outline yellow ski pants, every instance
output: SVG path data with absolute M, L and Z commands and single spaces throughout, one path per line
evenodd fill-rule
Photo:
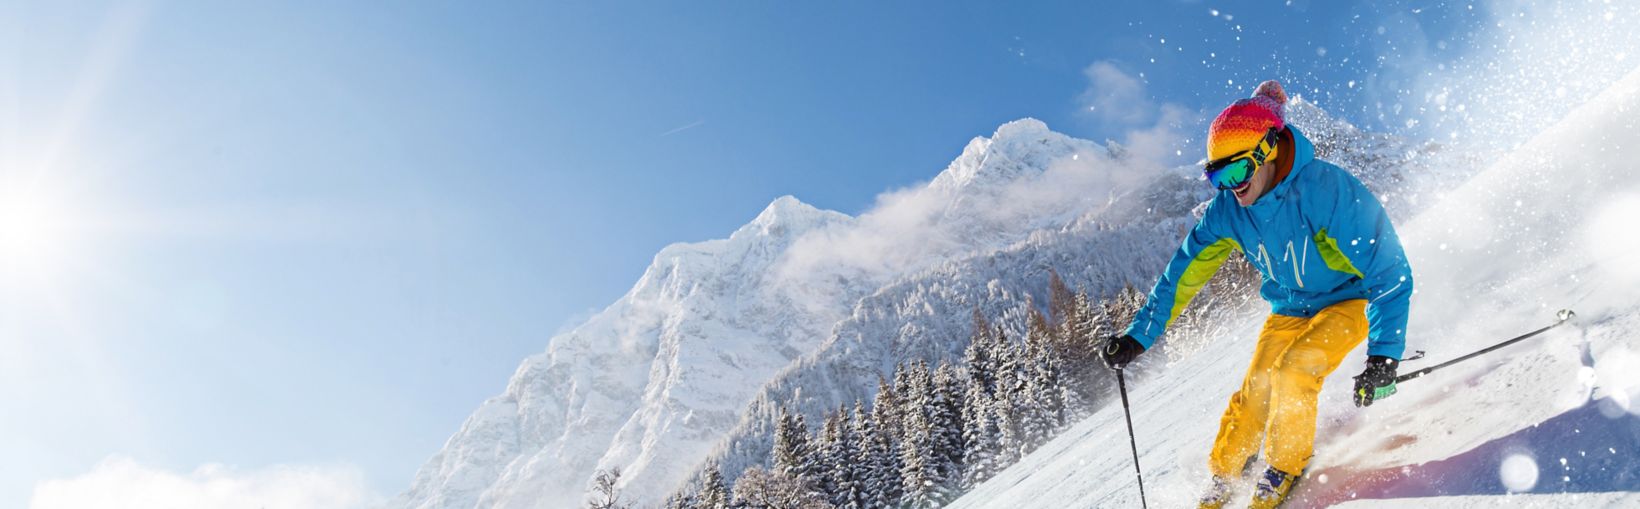
M 1263 454 L 1268 465 L 1295 476 L 1303 471 L 1312 453 L 1316 428 L 1318 395 L 1324 380 L 1367 335 L 1368 323 L 1365 314 L 1366 300 L 1350 300 L 1331 305 L 1310 318 L 1271 315 L 1261 331 L 1248 372 L 1241 387 L 1231 398 L 1209 459 L 1211 473 L 1229 479 L 1236 478 L 1263 438 Z

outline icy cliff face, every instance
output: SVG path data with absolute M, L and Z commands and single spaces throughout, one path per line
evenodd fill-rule
M 625 496 L 641 504 L 654 504 L 680 486 L 709 457 L 723 458 L 727 473 L 767 452 L 757 438 L 773 402 L 795 403 L 811 416 L 859 398 L 869 400 L 879 375 L 890 373 L 896 362 L 952 356 L 967 344 L 973 310 L 1018 323 L 1029 301 L 1043 302 L 1050 270 L 1058 271 L 1071 285 L 1098 294 L 1127 284 L 1147 288 L 1192 218 L 1189 211 L 1211 195 L 1193 168 L 1165 168 L 1129 157 L 1119 148 L 1057 134 L 1037 120 L 1025 119 L 1002 125 L 991 138 L 975 138 L 949 166 L 926 185 L 886 193 L 875 207 L 858 217 L 816 209 L 788 196 L 776 199 L 763 213 L 725 239 L 666 247 L 627 294 L 579 327 L 551 339 L 546 352 L 524 360 L 504 393 L 485 402 L 418 473 L 396 508 L 576 507 L 597 469 L 621 467 Z M 1397 160 L 1397 171 L 1415 172 L 1430 164 L 1431 148 L 1390 138 L 1365 136 L 1315 109 L 1300 125 L 1335 149 L 1371 139 L 1373 154 Z
M 524 360 L 504 393 L 485 402 L 418 474 L 413 486 L 398 502 L 409 507 L 527 507 L 579 505 L 586 481 L 598 467 L 621 466 L 631 479 L 664 480 L 675 467 L 668 462 L 693 456 L 727 427 L 751 390 L 810 347 L 836 317 L 816 312 L 841 306 L 792 306 L 793 296 L 783 287 L 766 284 L 771 265 L 795 238 L 809 231 L 847 224 L 851 219 L 843 214 L 818 210 L 788 196 L 775 200 L 759 216 L 726 239 L 668 246 L 659 253 L 636 285 L 620 300 L 572 331 L 554 338 L 546 352 Z

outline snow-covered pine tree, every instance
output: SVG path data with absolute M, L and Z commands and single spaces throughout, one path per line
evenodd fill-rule
M 1073 396 L 1066 399 L 1068 415 L 1080 417 L 1091 411 L 1106 381 L 1109 377 L 1098 357 L 1098 349 L 1102 346 L 1103 334 L 1109 333 L 1097 325 L 1099 314 L 1093 301 L 1086 292 L 1075 293 L 1069 314 L 1056 325 L 1056 349 L 1063 364 L 1064 382 Z
M 1058 356 L 1061 363 L 1062 398 L 1065 406 L 1066 421 L 1073 421 L 1089 414 L 1096 406 L 1098 381 L 1102 374 L 1097 358 L 1097 352 L 1100 347 L 1099 340 L 1095 335 L 1092 320 L 1093 312 L 1091 302 L 1086 293 L 1079 291 L 1074 296 L 1071 313 L 1059 326 Z
M 1056 435 L 1072 422 L 1072 417 L 1068 412 L 1064 371 L 1064 361 L 1057 351 L 1050 348 L 1044 352 L 1046 358 L 1040 369 L 1038 376 L 1041 385 L 1044 389 L 1043 399 L 1051 427 L 1050 438 Z
M 816 493 L 821 493 L 819 487 L 825 471 L 824 463 L 825 458 L 818 434 L 821 430 L 815 430 L 815 433 L 810 433 L 803 414 L 796 412 L 793 416 L 793 424 L 797 431 L 804 436 L 805 454 L 795 473 L 792 477 L 808 486 L 810 490 Z
M 667 498 L 662 507 L 665 509 L 697 509 L 695 497 L 693 494 L 683 494 L 675 494 Z
M 1026 442 L 1023 435 L 1025 414 L 1020 402 L 1027 397 L 1022 365 L 1027 362 L 1020 343 L 1012 341 L 1004 334 L 999 334 L 992 350 L 992 357 L 997 364 L 997 378 L 996 391 L 991 402 L 991 411 L 998 429 L 998 452 L 996 459 L 999 470 L 1017 461 L 1022 455 Z
M 963 413 L 961 401 L 966 392 L 967 378 L 955 366 L 943 361 L 934 373 L 933 379 L 930 421 L 934 434 L 935 450 L 939 458 L 939 481 L 943 490 L 950 494 L 955 494 L 958 483 L 962 476 L 962 466 L 966 455 L 965 450 Z
M 995 400 L 1005 400 L 1013 398 L 1018 389 L 1016 384 L 1019 360 L 1017 346 L 1003 333 L 997 335 L 990 344 L 992 352 L 989 356 L 994 367 L 994 386 L 991 394 Z
M 1026 387 L 1016 402 L 1015 408 L 1019 416 L 1019 444 L 1021 448 L 1021 456 L 1028 455 L 1051 436 L 1052 426 L 1048 422 L 1046 410 L 1040 396 L 1044 388 L 1038 385 L 1034 377 L 1025 376 Z
M 1017 386 L 1019 390 L 1015 393 L 1014 406 L 1018 413 L 1020 421 L 1021 444 L 1026 454 L 1050 438 L 1057 425 L 1052 420 L 1045 395 L 1051 389 L 1042 385 L 1041 375 L 1047 362 L 1049 326 L 1044 315 L 1034 308 L 1029 311 L 1027 331 L 1018 360 L 1015 365 Z
M 854 463 L 857 472 L 856 495 L 860 508 L 875 507 L 884 507 L 887 502 L 882 490 L 882 478 L 885 460 L 875 422 L 871 415 L 857 401 L 853 423 L 855 427 L 854 432 L 859 444 Z
M 1049 287 L 1048 295 L 1050 300 L 1048 310 L 1050 322 L 1055 324 L 1067 322 L 1075 313 L 1075 307 L 1076 295 L 1058 274 L 1056 270 L 1050 270 Z
M 866 489 L 870 507 L 894 507 L 898 505 L 903 493 L 900 461 L 902 420 L 899 415 L 900 399 L 890 385 L 880 377 L 877 391 L 869 421 L 872 427 L 867 434 L 871 435 L 870 472 Z M 898 370 L 895 378 L 901 378 Z
M 830 499 L 835 506 L 842 508 L 861 507 L 862 503 L 860 496 L 861 472 L 860 467 L 855 461 L 861 447 L 861 441 L 855 432 L 856 427 L 854 419 L 863 417 L 864 411 L 858 400 L 853 413 L 843 408 L 838 409 L 838 435 L 830 445 L 829 456 L 833 464 L 829 467 L 834 490 Z
M 852 451 L 848 450 L 849 446 L 845 433 L 849 433 L 846 410 L 841 407 L 827 415 L 820 434 L 813 443 L 818 461 L 816 474 L 817 488 L 833 506 L 841 505 L 845 497 L 843 485 L 850 482 L 852 473 L 848 464 L 852 458 Z
M 799 443 L 803 440 L 799 434 L 794 434 L 791 423 L 791 415 L 788 407 L 781 405 L 776 413 L 773 428 L 775 430 L 773 446 L 770 453 L 771 469 L 778 472 L 783 472 L 797 468 L 804 453 Z
M 964 363 L 972 385 L 978 385 L 984 394 L 988 396 L 994 393 L 996 380 L 996 364 L 992 352 L 994 342 L 991 327 L 980 310 L 976 307 L 973 313 L 974 330 L 964 354 Z
M 833 412 L 826 415 L 817 434 L 811 437 L 810 443 L 815 461 L 813 488 L 828 500 L 834 491 L 833 463 L 831 455 L 834 440 L 838 439 L 837 418 L 837 413 Z
M 963 403 L 964 421 L 964 474 L 959 485 L 965 491 L 990 478 L 997 470 L 996 460 L 997 448 L 997 431 L 991 411 L 991 398 L 978 384 L 970 384 Z
M 831 507 L 820 494 L 812 490 L 805 482 L 784 473 L 770 471 L 757 467 L 751 467 L 736 481 L 733 491 L 735 507 L 746 509 L 826 509 Z
M 901 472 L 903 491 L 901 503 L 904 507 L 915 508 L 938 507 L 943 501 L 939 488 L 939 461 L 934 429 L 929 414 L 932 407 L 932 382 L 925 363 L 917 361 L 908 365 L 904 376 L 898 378 L 903 381 L 901 413 L 902 417 L 901 448 Z
M 847 413 L 841 421 L 843 442 L 845 445 L 839 449 L 836 457 L 840 464 L 836 475 L 840 478 L 846 474 L 848 481 L 839 485 L 839 496 L 834 504 L 841 509 L 863 509 L 868 507 L 865 488 L 868 481 L 869 470 L 862 458 L 869 454 L 870 437 L 865 436 L 864 430 L 869 426 L 869 415 L 865 410 L 863 402 L 857 399 L 851 411 Z
M 1017 461 L 1021 456 L 1024 448 L 1018 414 L 1012 401 L 1008 394 L 1001 394 L 997 397 L 992 399 L 989 412 L 993 418 L 997 429 L 997 447 L 994 461 L 998 472 Z M 1006 374 L 1003 379 L 1009 378 Z
M 810 436 L 803 415 L 792 411 L 783 405 L 777 415 L 776 429 L 773 448 L 771 452 L 771 470 L 812 486 L 815 480 L 816 464 L 814 450 L 809 441 Z
M 707 467 L 702 480 L 702 484 L 698 493 L 696 506 L 700 509 L 730 509 L 729 493 L 718 465 L 712 464 Z

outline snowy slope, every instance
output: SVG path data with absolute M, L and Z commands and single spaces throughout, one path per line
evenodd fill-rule
M 1349 377 L 1359 372 L 1360 351 L 1329 378 L 1322 399 L 1316 457 L 1288 507 L 1371 506 L 1464 507 L 1640 507 L 1640 394 L 1640 292 L 1640 242 L 1633 225 L 1640 212 L 1640 183 L 1629 172 L 1640 151 L 1640 72 L 1632 73 L 1546 131 L 1399 227 L 1421 285 L 1414 299 L 1409 350 L 1428 350 L 1428 359 L 1409 363 L 1404 370 L 1427 366 L 1552 322 L 1556 308 L 1572 307 L 1580 314 L 1573 323 L 1537 338 L 1405 384 L 1398 395 L 1360 411 L 1348 400 Z M 1151 506 L 1189 507 L 1207 481 L 1206 456 L 1228 397 L 1240 382 L 1262 315 L 1246 316 L 1235 332 L 1151 378 L 1130 384 L 1134 426 Z M 1137 507 L 1138 491 L 1120 407 L 1107 407 L 957 501 L 952 507 L 1046 507 Z

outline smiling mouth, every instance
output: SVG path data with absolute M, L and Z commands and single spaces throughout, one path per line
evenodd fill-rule
M 1250 186 L 1251 182 L 1247 182 L 1235 188 L 1232 188 L 1232 191 L 1237 198 L 1244 198 L 1250 190 Z

